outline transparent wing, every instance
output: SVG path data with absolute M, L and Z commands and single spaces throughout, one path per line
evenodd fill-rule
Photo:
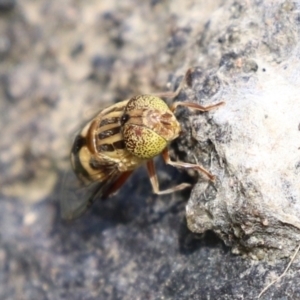
M 114 168 L 115 169 L 110 170 L 105 181 L 101 182 L 93 182 L 87 185 L 80 182 L 75 173 L 71 170 L 67 171 L 64 177 L 61 190 L 60 203 L 60 210 L 62 219 L 68 220 L 72 220 L 80 216 L 98 199 L 102 197 L 105 192 L 118 178 L 120 174 L 118 170 Z

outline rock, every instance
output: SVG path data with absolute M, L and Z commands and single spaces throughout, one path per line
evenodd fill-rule
M 241 11 L 237 22 L 230 22 L 232 15 L 229 9 L 225 14 L 215 13 L 206 32 L 207 41 L 205 44 L 208 49 L 214 49 L 215 67 L 210 63 L 193 73 L 189 94 L 193 94 L 193 99 L 203 98 L 202 103 L 208 103 L 204 100 L 209 97 L 210 102 L 224 100 L 226 105 L 214 112 L 204 115 L 190 117 L 192 136 L 200 145 L 199 149 L 184 148 L 184 140 L 181 150 L 201 160 L 201 151 L 207 153 L 204 158 L 218 178 L 214 186 L 202 180 L 194 190 L 187 206 L 187 215 L 188 225 L 191 230 L 198 233 L 212 230 L 218 234 L 233 251 L 259 259 L 264 258 L 272 260 L 290 256 L 298 245 L 300 224 L 299 213 L 300 192 L 299 157 L 300 133 L 298 129 L 300 105 L 298 93 L 300 66 L 295 56 L 300 50 L 296 23 L 293 17 L 294 5 L 285 3 L 281 5 L 270 5 L 267 13 L 262 6 L 250 8 L 246 14 L 246 6 L 238 7 Z M 277 22 L 273 23 L 268 20 L 277 15 Z M 258 23 L 259 17 L 264 21 Z M 222 19 L 224 25 L 219 25 Z M 276 27 L 281 24 L 280 30 Z

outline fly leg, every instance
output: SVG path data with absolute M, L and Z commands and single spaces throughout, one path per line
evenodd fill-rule
M 127 171 L 121 174 L 115 182 L 103 193 L 102 197 L 103 199 L 107 198 L 112 195 L 120 189 L 121 187 L 133 172 L 132 169 L 131 171 Z
M 178 106 L 182 106 L 194 109 L 199 111 L 206 112 L 219 107 L 225 104 L 225 102 L 219 102 L 219 103 L 207 106 L 203 106 L 196 103 L 186 102 L 182 102 L 178 101 L 173 103 L 170 108 L 171 111 L 174 112 Z
M 160 97 L 173 99 L 177 97 L 183 88 L 186 83 L 189 86 L 191 86 L 191 75 L 194 69 L 195 68 L 189 68 L 186 72 L 184 76 L 176 90 L 173 92 L 154 93 L 153 95 Z M 225 104 L 225 102 L 220 102 L 216 104 L 204 107 L 195 103 L 185 102 L 176 102 L 172 104 L 170 108 L 172 112 L 174 112 L 177 106 L 183 106 L 187 107 L 204 112 L 209 111 Z
M 176 191 L 179 191 L 191 186 L 191 184 L 187 183 L 183 183 L 175 186 L 171 188 L 161 191 L 160 192 L 159 185 L 159 184 L 155 168 L 153 160 L 149 160 L 147 163 L 147 168 L 153 190 L 154 193 L 160 195 L 172 193 Z
M 215 180 L 215 176 L 210 173 L 210 172 L 200 165 L 187 163 L 179 161 L 175 162 L 170 160 L 169 152 L 167 148 L 165 148 L 162 153 L 163 158 L 167 165 L 168 164 L 178 168 L 191 169 L 204 173 L 210 180 L 214 182 Z
M 172 99 L 176 98 L 180 93 L 184 86 L 184 85 L 190 81 L 189 79 L 191 75 L 192 71 L 193 73 L 194 68 L 189 68 L 186 72 L 177 88 L 174 92 L 167 92 L 157 93 L 151 94 L 159 97 L 160 97 Z

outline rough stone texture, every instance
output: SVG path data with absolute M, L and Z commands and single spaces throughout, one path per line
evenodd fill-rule
M 1 133 L 0 146 L 0 299 L 254 299 L 265 285 L 283 271 L 288 260 L 274 260 L 291 254 L 298 240 L 299 166 L 299 105 L 297 89 L 299 82 L 299 2 L 285 1 L 207 1 L 102 1 L 0 1 L 1 18 L 0 23 L 0 129 Z M 108 201 L 97 203 L 86 215 L 70 224 L 63 223 L 59 218 L 58 204 L 64 173 L 69 167 L 68 157 L 72 136 L 81 124 L 102 107 L 138 93 L 159 92 L 176 87 L 185 71 L 192 66 L 196 67 L 178 99 L 196 101 L 204 105 L 223 100 L 227 105 L 207 114 L 189 113 L 184 109 L 178 111 L 178 117 L 184 125 L 185 136 L 172 146 L 181 159 L 202 163 L 218 176 L 215 186 L 200 176 L 187 205 L 187 221 L 190 228 L 199 233 L 211 228 L 237 252 L 244 254 L 245 258 L 235 255 L 210 231 L 202 235 L 190 232 L 186 227 L 185 210 L 188 191 L 162 197 L 153 197 L 145 170 L 137 170 L 119 194 Z M 287 276 L 269 290 L 262 299 L 299 299 L 300 295 L 297 273 L 299 263 L 295 262 Z M 159 175 L 162 188 L 188 179 L 170 167 L 166 167 L 158 161 Z M 254 261 L 249 258 L 265 258 L 261 261 Z
M 191 230 L 200 233 L 210 230 L 215 231 L 237 253 L 249 254 L 251 257 L 273 259 L 284 256 L 289 256 L 298 244 L 300 231 L 300 183 L 299 170 L 300 148 L 300 133 L 298 128 L 300 120 L 300 108 L 299 85 L 300 66 L 298 57 L 300 52 L 299 41 L 298 16 L 299 4 L 284 1 L 279 5 L 265 2 L 249 8 L 245 5 L 233 6 L 234 10 L 218 10 L 213 14 L 202 43 L 208 50 L 205 63 L 191 75 L 189 97 L 205 102 L 205 98 L 212 100 L 224 99 L 227 105 L 214 112 L 212 121 L 209 116 L 190 117 L 192 128 L 192 138 L 199 142 L 206 153 L 212 171 L 219 176 L 215 187 L 203 181 L 194 190 L 187 206 L 187 215 L 188 225 Z M 188 154 L 201 158 L 201 147 L 195 148 Z M 184 145 L 181 150 L 187 151 Z

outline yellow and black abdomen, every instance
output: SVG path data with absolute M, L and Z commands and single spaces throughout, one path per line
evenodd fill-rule
M 104 111 L 99 116 L 97 128 L 95 128 L 95 147 L 97 152 L 103 159 L 107 158 L 116 163 L 119 171 L 122 172 L 135 169 L 144 162 L 144 160 L 131 154 L 128 150 L 126 146 L 126 142 L 124 139 L 124 111 L 128 101 L 123 101 Z
M 87 146 L 87 141 L 86 137 L 85 137 L 80 134 L 78 134 L 75 139 L 71 150 L 71 164 L 73 169 L 77 176 L 84 184 L 88 184 L 92 181 L 89 163 L 91 158 L 91 154 Z
M 103 182 L 113 173 L 119 173 L 137 168 L 144 161 L 139 158 L 135 157 L 127 151 L 123 135 L 122 120 L 121 120 L 128 100 L 125 100 L 101 111 L 94 119 L 89 122 L 75 138 L 71 152 L 71 160 L 72 166 L 79 179 L 86 184 L 95 181 Z

